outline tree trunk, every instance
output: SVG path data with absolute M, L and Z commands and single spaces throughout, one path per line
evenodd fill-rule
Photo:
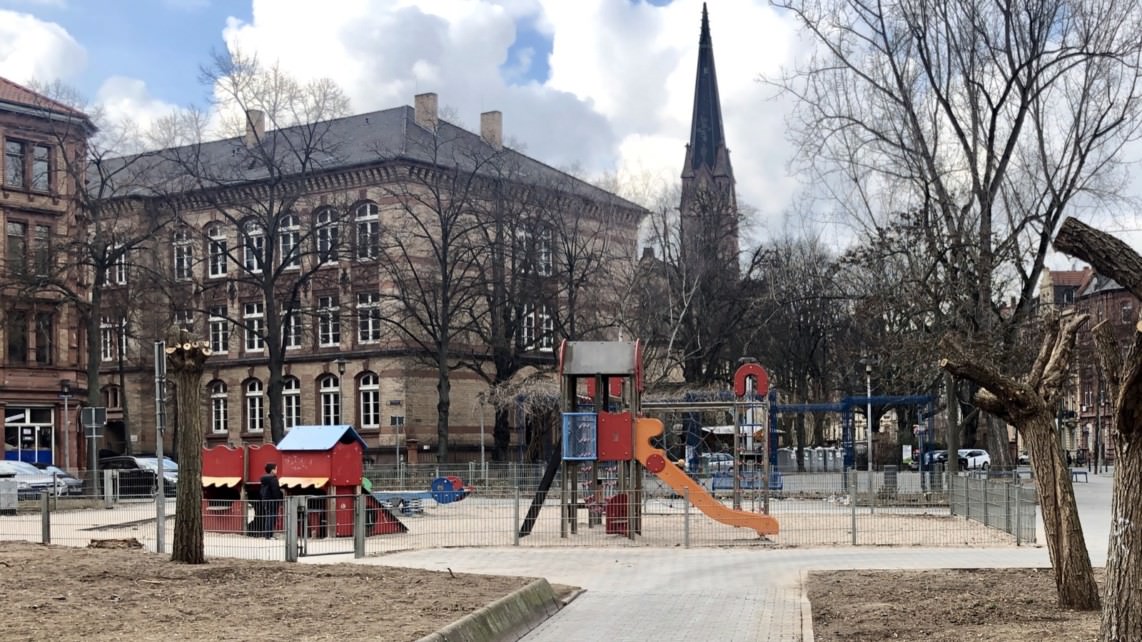
M 201 467 L 202 463 L 203 431 L 200 409 L 202 405 L 201 377 L 204 370 L 204 362 L 211 351 L 197 342 L 186 341 L 185 334 L 183 343 L 175 342 L 167 350 L 169 371 L 176 385 L 177 410 L 180 429 L 176 439 L 180 456 L 177 490 L 176 517 L 171 561 L 193 564 L 205 564 L 203 531 Z M 159 479 L 159 492 L 163 492 L 163 481 Z
M 1099 639 L 1104 642 L 1119 642 L 1142 640 L 1142 609 L 1138 605 L 1139 593 L 1142 586 L 1142 500 L 1142 451 L 1133 440 L 1120 440 L 1115 466 L 1111 529 L 1104 598 Z
M 1020 429 L 1028 448 L 1034 467 L 1036 487 L 1041 508 L 1048 549 L 1055 575 L 1058 603 L 1060 607 L 1078 610 L 1093 610 L 1099 608 L 1099 595 L 1079 518 L 1068 467 L 1054 432 L 1054 418 L 1048 408 L 1020 424 Z
M 437 435 L 438 441 L 437 460 L 440 464 L 448 461 L 449 452 L 449 424 L 450 402 L 450 381 L 446 353 L 443 353 L 438 362 L 438 381 L 437 385 L 438 395 L 437 409 L 438 413 L 437 424 Z

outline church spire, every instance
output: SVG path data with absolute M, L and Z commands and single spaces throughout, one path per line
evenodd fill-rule
M 704 2 L 703 7 L 690 141 L 683 173 L 686 178 L 705 168 L 714 176 L 733 177 L 725 144 L 725 139 L 707 8 Z

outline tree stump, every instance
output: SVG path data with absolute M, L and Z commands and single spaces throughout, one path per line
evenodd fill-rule
M 205 564 L 202 504 L 202 451 L 204 436 L 201 416 L 202 398 L 201 380 L 205 362 L 211 351 L 206 343 L 190 339 L 184 329 L 177 337 L 172 337 L 166 349 L 168 374 L 176 387 L 176 420 L 179 427 L 177 438 L 177 449 L 180 458 L 177 491 L 175 527 L 172 549 L 172 561 L 194 564 Z M 159 479 L 159 492 L 163 492 L 163 481 Z

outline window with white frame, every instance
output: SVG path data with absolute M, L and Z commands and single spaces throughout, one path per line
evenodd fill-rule
M 174 278 L 177 280 L 191 280 L 193 277 L 193 246 L 189 231 L 184 228 L 177 229 L 173 236 L 173 252 Z
M 300 380 L 295 377 L 288 376 L 283 379 L 283 420 L 284 426 L 287 431 L 301 422 L 301 396 L 300 398 L 301 387 Z
M 121 408 L 121 391 L 118 385 L 110 385 L 103 388 L 103 400 L 105 408 L 114 409 Z
M 264 349 L 264 304 L 261 302 L 252 302 L 244 304 L 243 317 L 243 322 L 245 326 L 245 347 L 246 351 L 260 351 Z
M 124 321 L 108 316 L 102 316 L 100 323 L 100 355 L 102 361 L 113 361 L 117 359 L 118 355 L 118 348 L 120 333 L 123 328 Z
M 324 376 L 319 380 L 320 416 L 321 425 L 337 425 L 341 423 L 341 396 L 340 381 L 336 375 L 329 374 Z
M 212 278 L 222 277 L 227 274 L 228 252 L 227 242 L 223 228 L 220 224 L 211 224 L 207 229 L 209 253 L 208 268 L 208 276 Z
M 245 400 L 246 432 L 259 433 L 264 431 L 264 408 L 263 385 L 259 380 L 254 379 L 246 383 L 245 390 Z
M 553 350 L 554 342 L 554 318 L 548 307 L 545 305 L 540 307 L 538 311 L 537 328 L 538 334 L 537 341 L 538 349 L 542 351 L 549 351 Z
M 379 256 L 380 242 L 380 228 L 379 209 L 376 203 L 366 202 L 357 206 L 355 210 L 356 236 L 356 255 L 358 259 L 374 259 Z
M 520 323 L 520 342 L 524 350 L 530 350 L 534 348 L 536 340 L 536 315 L 534 306 L 530 304 L 526 304 L 523 308 Z
M 357 293 L 357 316 L 358 342 L 363 343 L 375 343 L 381 339 L 380 293 Z
M 263 264 L 265 239 L 264 229 L 255 221 L 248 221 L 243 227 L 243 266 L 249 273 L 261 273 Z
M 322 208 L 316 215 L 316 247 L 319 262 L 323 263 L 336 261 L 338 257 L 338 241 L 339 233 L 336 212 L 331 208 Z
M 283 309 L 281 314 L 283 338 L 286 349 L 299 349 L 302 345 L 302 337 L 303 333 L 302 320 L 300 312 L 295 305 Z
M 226 306 L 213 306 L 209 308 L 208 326 L 209 324 L 209 340 L 211 351 L 217 354 L 223 354 L 228 353 L 230 329 L 230 323 L 227 317 L 227 311 Z
M 213 381 L 209 387 L 211 407 L 211 432 L 218 434 L 223 434 L 228 432 L 228 398 L 226 384 L 220 381 Z
M 318 331 L 319 345 L 323 347 L 338 346 L 340 342 L 340 314 L 338 296 L 321 296 L 318 301 Z
M 109 254 L 116 255 L 108 269 L 107 280 L 110 284 L 119 285 L 125 285 L 127 282 L 127 250 L 121 245 L 114 245 L 109 250 Z
M 380 428 L 381 422 L 380 389 L 378 376 L 370 371 L 360 376 L 359 383 L 360 424 L 364 428 Z
M 194 328 L 194 319 L 193 310 L 187 309 L 179 309 L 174 312 L 174 317 L 173 321 L 174 325 L 189 332 L 193 332 Z
M 300 225 L 298 217 L 293 214 L 287 214 L 282 218 L 279 228 L 279 244 L 282 266 L 287 269 L 300 268 L 301 262 L 299 243 L 300 235 Z
M 541 276 L 550 276 L 553 271 L 553 262 L 552 231 L 548 228 L 543 228 L 536 237 L 536 244 L 535 248 L 536 256 L 536 273 Z

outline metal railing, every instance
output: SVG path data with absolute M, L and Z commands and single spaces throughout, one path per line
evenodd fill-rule
M 990 528 L 999 530 L 1014 536 L 1017 545 L 1036 543 L 1036 508 L 1037 495 L 1033 485 L 1025 485 L 1018 480 L 1012 481 L 1004 478 L 994 479 L 976 477 L 952 476 L 949 489 L 951 513 L 982 524 Z

